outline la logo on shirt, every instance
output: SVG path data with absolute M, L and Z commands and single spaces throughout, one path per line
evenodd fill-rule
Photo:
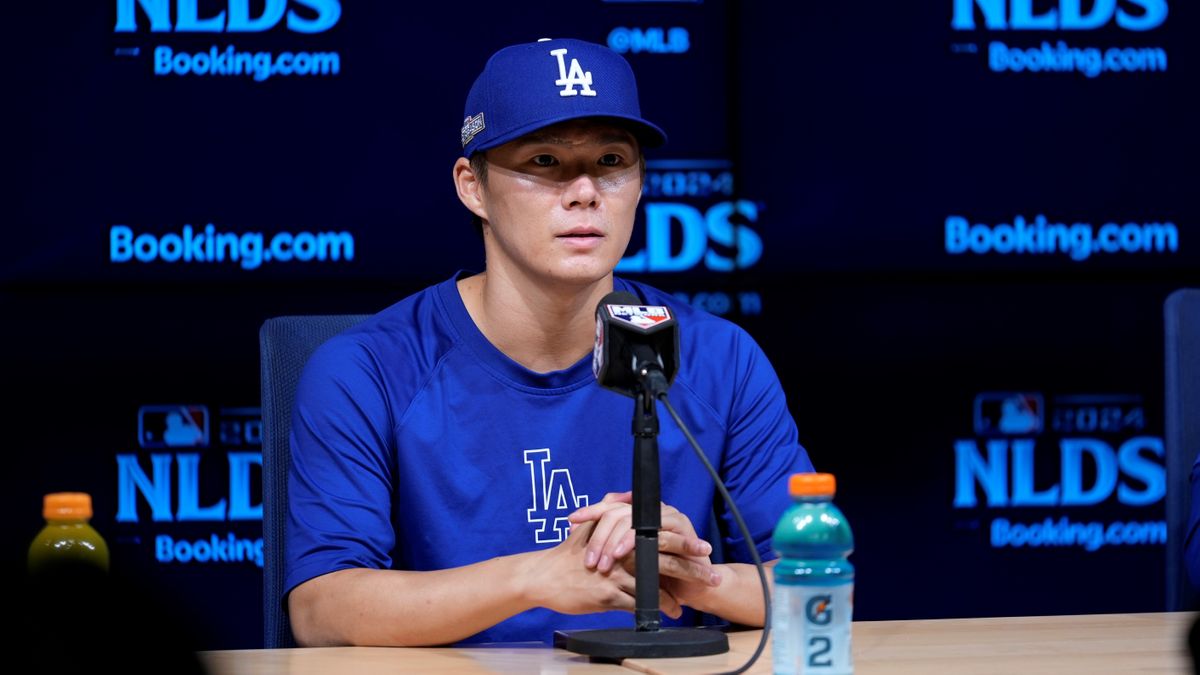
M 529 466 L 531 481 L 532 508 L 527 509 L 527 521 L 536 526 L 534 533 L 535 542 L 539 544 L 562 542 L 568 537 L 570 525 L 566 517 L 572 512 L 589 504 L 589 497 L 585 494 L 576 494 L 569 468 L 550 468 L 551 453 L 549 448 L 524 450 L 524 463 Z

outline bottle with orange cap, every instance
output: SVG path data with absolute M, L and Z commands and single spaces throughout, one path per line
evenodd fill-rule
M 61 492 L 44 495 L 43 512 L 47 524 L 34 539 L 29 549 L 28 560 L 29 571 L 35 574 L 66 567 L 95 567 L 107 572 L 109 565 L 109 552 L 105 539 L 88 523 L 92 516 L 92 502 L 89 494 L 80 492 Z
M 793 474 L 789 481 L 789 491 L 794 503 L 785 511 L 774 532 L 773 547 L 781 557 L 774 569 L 774 589 L 772 605 L 773 665 L 775 674 L 798 674 L 847 675 L 853 672 L 851 652 L 851 627 L 853 596 L 854 568 L 847 558 L 853 550 L 853 535 L 844 515 L 832 502 L 837 485 L 834 476 L 827 473 Z

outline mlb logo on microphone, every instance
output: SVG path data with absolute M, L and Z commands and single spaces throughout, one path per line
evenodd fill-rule
M 138 441 L 140 446 L 147 449 L 205 447 L 209 446 L 209 411 L 205 405 L 147 405 L 139 408 L 138 415 Z
M 979 435 L 1024 435 L 1041 433 L 1044 429 L 1044 401 L 1042 395 L 1037 393 L 1005 392 L 987 392 L 978 394 L 975 400 L 974 420 L 975 432 Z
M 664 306 L 608 305 L 609 312 L 612 317 L 644 330 L 670 319 L 670 311 Z

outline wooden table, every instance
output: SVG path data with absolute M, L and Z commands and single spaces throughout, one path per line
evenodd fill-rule
M 1191 673 L 1185 638 L 1195 615 L 1190 613 L 1152 613 L 1067 616 L 856 622 L 853 628 L 853 649 L 856 675 L 886 675 L 944 673 L 957 675 L 996 674 Z M 214 675 L 254 675 L 272 673 L 486 673 L 627 673 L 631 670 L 647 673 L 714 673 L 739 667 L 756 648 L 759 630 L 730 634 L 731 652 L 722 655 L 681 659 L 628 659 L 620 665 L 591 663 L 585 658 L 561 650 L 516 646 L 469 648 L 327 648 L 272 650 L 237 650 L 201 652 L 201 658 Z M 750 673 L 770 673 L 769 648 Z

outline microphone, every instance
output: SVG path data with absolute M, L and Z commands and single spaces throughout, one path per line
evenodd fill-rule
M 635 399 L 632 429 L 634 440 L 631 526 L 635 533 L 634 629 L 603 629 L 555 632 L 555 644 L 573 652 L 604 659 L 704 656 L 729 652 L 729 643 L 724 633 L 700 628 L 662 628 L 659 603 L 658 532 L 661 526 L 657 401 L 666 408 L 708 472 L 736 522 L 755 564 L 763 594 L 764 626 L 756 649 L 747 662 L 729 675 L 746 672 L 763 652 L 770 633 L 771 601 L 767 579 L 753 539 L 736 504 L 719 475 L 671 403 L 667 391 L 679 368 L 679 328 L 675 317 L 668 307 L 640 304 L 638 298 L 627 292 L 612 292 L 597 304 L 593 372 L 600 386 Z
M 640 391 L 646 391 L 654 399 L 667 392 L 679 368 L 679 335 L 678 324 L 671 310 L 665 306 L 641 304 L 635 295 L 623 291 L 615 291 L 605 296 L 598 304 L 596 312 L 596 334 L 593 358 L 593 372 L 600 386 L 635 399 Z
M 642 304 L 629 292 L 614 292 L 605 296 L 597 306 L 593 372 L 600 386 L 635 399 L 632 423 L 633 444 L 631 526 L 635 533 L 634 629 L 585 630 L 563 635 L 565 649 L 594 657 L 613 659 L 636 657 L 680 657 L 719 654 L 730 649 L 725 634 L 693 628 L 662 628 L 659 602 L 658 533 L 661 526 L 661 489 L 658 442 L 659 424 L 656 405 L 659 399 L 671 410 L 666 394 L 679 368 L 679 331 L 675 317 L 668 307 Z

